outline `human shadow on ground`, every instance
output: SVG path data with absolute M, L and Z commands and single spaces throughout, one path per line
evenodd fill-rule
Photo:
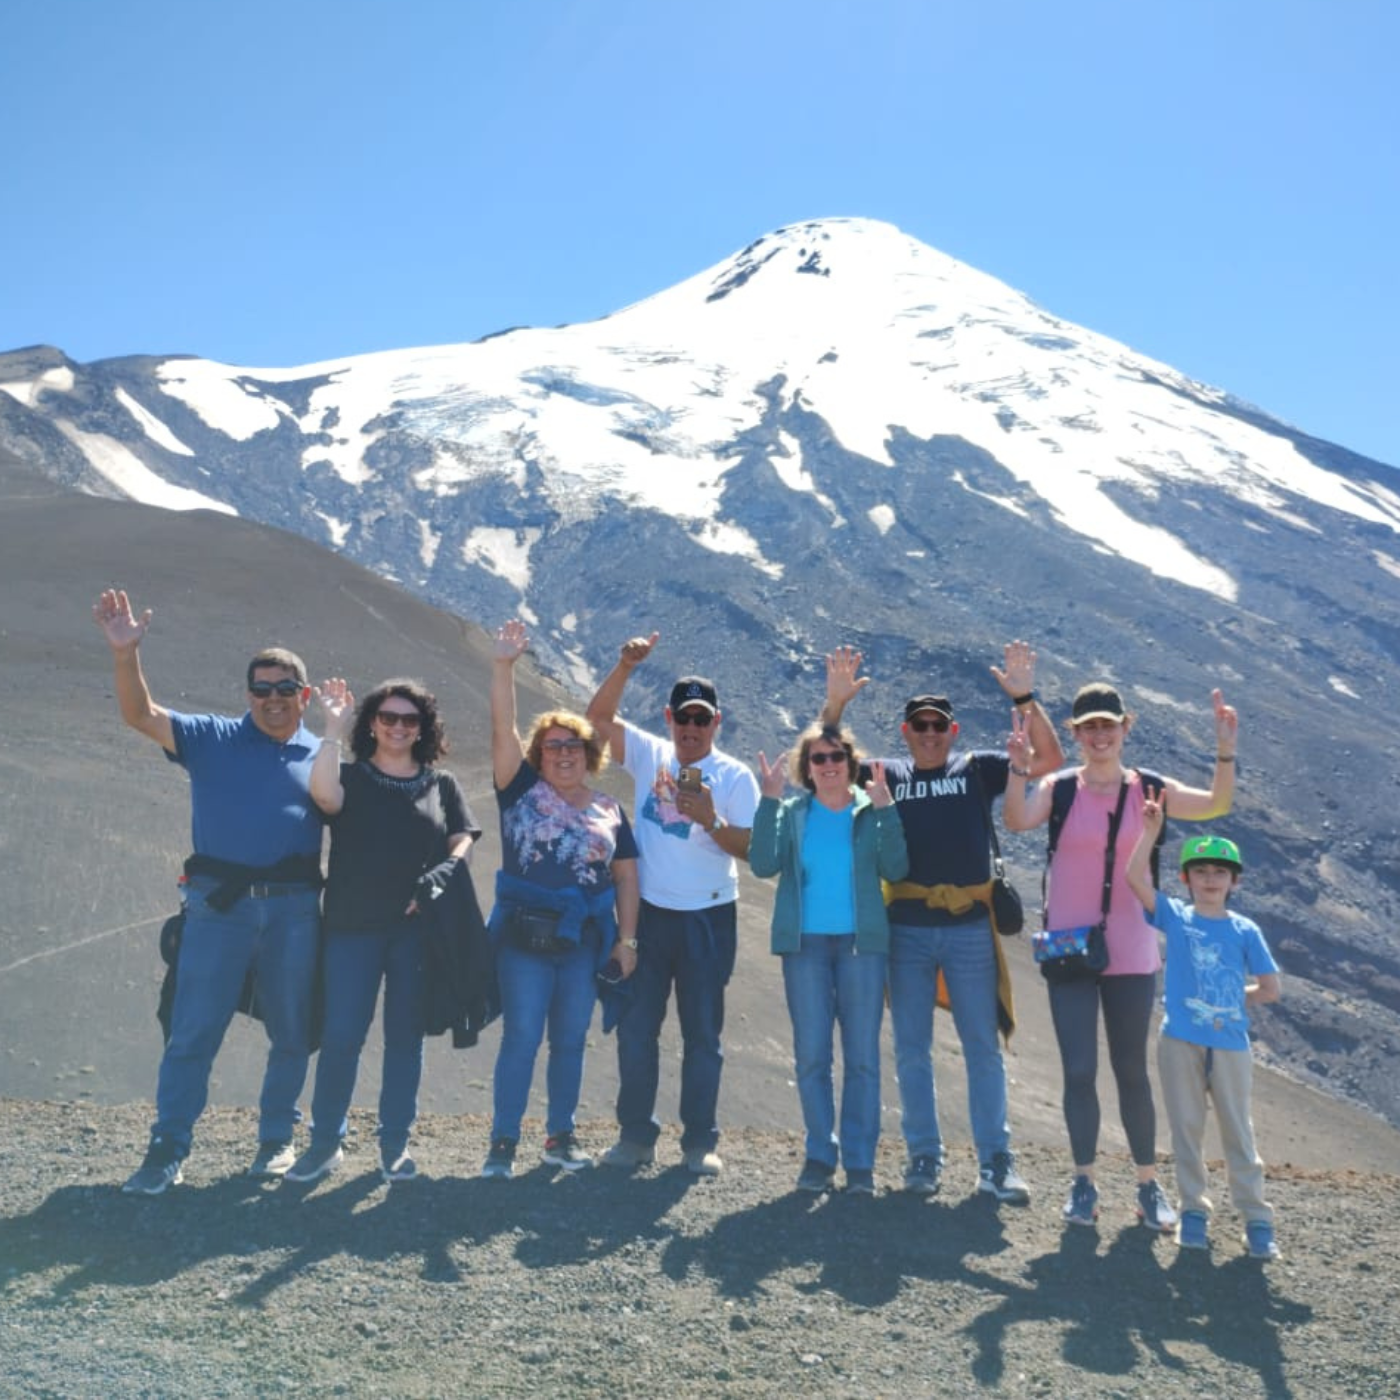
M 1178 1250 L 1173 1242 L 1133 1224 L 1119 1231 L 1100 1253 L 1098 1231 L 1066 1227 L 1059 1249 L 1031 1260 L 1018 1280 L 984 1278 L 984 1287 L 1003 1296 L 965 1330 L 977 1346 L 971 1372 L 980 1386 L 995 1387 L 1004 1379 L 1007 1336 L 1018 1326 L 1051 1323 L 1062 1329 L 1065 1364 L 1089 1373 L 1127 1378 L 1141 1365 L 1145 1351 L 1161 1369 L 1186 1373 L 1190 1368 L 1171 1347 L 1206 1346 L 1221 1358 L 1254 1371 L 1270 1400 L 1286 1400 L 1294 1394 L 1287 1382 L 1279 1331 L 1311 1321 L 1313 1309 L 1280 1296 L 1261 1263 L 1239 1255 L 1217 1266 L 1208 1255 Z
M 238 1175 L 204 1185 L 181 1185 L 154 1199 L 124 1196 L 116 1186 L 65 1186 L 54 1191 L 29 1214 L 0 1220 L 0 1258 L 7 1262 L 0 1289 L 22 1275 L 61 1271 L 51 1299 L 58 1304 L 97 1286 L 140 1287 L 170 1280 L 211 1260 L 232 1259 L 246 1280 L 232 1300 L 256 1307 L 292 1280 L 341 1254 L 365 1261 L 419 1255 L 425 1283 L 455 1283 L 471 1270 L 474 1250 L 506 1235 L 522 1264 L 543 1270 L 586 1261 L 670 1233 L 664 1218 L 695 1181 L 682 1169 L 634 1177 L 621 1192 L 617 1174 L 591 1171 L 571 1175 L 542 1165 L 507 1181 L 431 1176 L 386 1187 L 377 1171 L 345 1170 L 308 1186 L 288 1182 L 266 1185 Z
M 662 1252 L 662 1269 L 675 1280 L 696 1268 L 709 1275 L 727 1298 L 753 1298 L 762 1292 L 765 1280 L 778 1273 L 806 1268 L 816 1271 L 810 1283 L 796 1285 L 812 1292 L 827 1288 L 853 1304 L 873 1308 L 894 1299 L 907 1275 L 969 1281 L 975 1277 L 962 1262 L 965 1255 L 990 1256 L 1007 1248 L 1001 1217 L 984 1195 L 949 1204 L 935 1203 L 900 1192 L 875 1198 L 836 1193 L 819 1196 L 797 1191 L 719 1219 L 703 1236 L 674 1236 Z

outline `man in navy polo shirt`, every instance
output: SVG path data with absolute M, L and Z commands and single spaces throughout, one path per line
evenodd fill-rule
M 311 693 L 301 658 L 278 647 L 255 655 L 247 668 L 248 710 L 241 718 L 176 713 L 154 703 L 140 665 L 139 648 L 151 620 L 151 610 L 135 615 L 124 590 L 103 591 L 92 611 L 112 651 L 117 702 L 124 723 L 158 743 L 190 776 L 194 853 L 186 863 L 186 917 L 178 964 L 171 1030 L 158 1075 L 157 1114 L 144 1162 L 122 1189 L 131 1194 L 157 1195 L 182 1180 L 182 1162 L 191 1149 L 194 1125 L 206 1105 L 211 1067 L 233 1015 L 247 972 L 253 968 L 270 1047 L 260 1100 L 259 1147 L 249 1173 L 262 1178 L 283 1176 L 295 1159 L 292 1141 L 310 1053 L 311 1009 L 319 930 L 321 818 L 308 793 L 309 773 L 320 742 L 301 723 Z

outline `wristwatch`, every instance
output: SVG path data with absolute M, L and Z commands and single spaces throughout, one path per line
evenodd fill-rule
M 724 829 L 727 824 L 717 812 L 709 828 L 710 833 L 717 833 Z
M 639 945 L 637 939 L 635 937 L 621 940 L 622 946 L 634 952 L 638 950 Z

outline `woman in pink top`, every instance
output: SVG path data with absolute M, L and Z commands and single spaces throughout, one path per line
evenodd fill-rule
M 1138 1172 L 1138 1215 L 1149 1228 L 1166 1231 L 1177 1219 L 1156 1179 L 1155 1114 L 1147 1068 L 1147 1044 L 1160 964 L 1157 935 L 1124 878 L 1124 869 L 1142 826 L 1142 775 L 1123 764 L 1123 747 L 1133 722 L 1116 688 L 1098 681 L 1082 687 L 1074 699 L 1070 727 L 1084 759 L 1079 769 L 1046 777 L 1026 788 L 1031 753 L 1024 722 L 1016 711 L 1007 747 L 1013 777 L 1005 793 L 1003 816 L 1008 830 L 1031 830 L 1050 819 L 1056 781 L 1074 780 L 1073 800 L 1060 831 L 1049 873 L 1048 925 L 1057 930 L 1097 924 L 1102 917 L 1102 892 L 1108 830 L 1125 784 L 1106 931 L 1109 962 L 1102 975 L 1049 984 L 1051 1011 L 1062 1061 L 1064 1109 L 1076 1174 L 1062 1214 L 1067 1223 L 1092 1227 L 1098 1215 L 1095 1163 L 1100 1116 L 1096 1082 L 1099 1013 L 1101 1009 L 1126 1137 Z M 1212 692 L 1217 757 L 1210 789 L 1195 788 L 1162 777 L 1169 816 L 1191 820 L 1209 820 L 1229 812 L 1233 797 L 1237 716 L 1218 689 Z

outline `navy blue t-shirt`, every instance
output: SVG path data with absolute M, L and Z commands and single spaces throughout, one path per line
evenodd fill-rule
M 1005 791 L 1010 766 L 1005 753 L 980 750 L 954 753 L 942 769 L 917 769 L 911 756 L 885 760 L 886 777 L 903 825 L 911 863 L 906 880 L 919 885 L 977 885 L 991 878 L 991 861 L 987 823 L 977 781 L 979 777 L 989 805 Z M 985 907 L 979 904 L 961 915 L 928 908 L 922 901 L 900 900 L 889 905 L 891 922 L 943 927 L 987 917 Z

